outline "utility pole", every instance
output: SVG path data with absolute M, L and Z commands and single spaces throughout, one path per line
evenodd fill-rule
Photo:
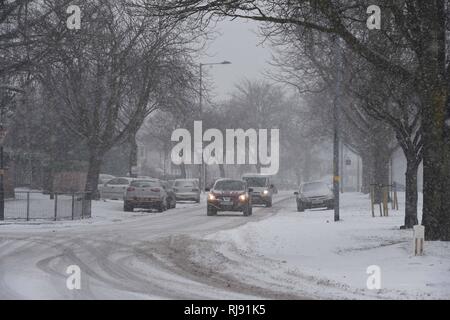
M 203 85 L 202 83 L 203 73 L 202 69 L 203 65 L 201 62 L 199 66 L 200 67 L 199 74 L 200 79 L 199 80 L 200 84 L 199 93 L 199 104 L 200 114 L 203 118 L 203 107 L 202 103 L 203 95 Z M 205 165 L 203 159 L 203 138 L 202 140 L 202 148 L 201 152 L 202 152 L 201 158 L 202 160 L 200 168 L 200 173 L 199 182 L 201 190 L 205 190 L 203 179 L 204 175 Z
M 339 140 L 340 149 L 339 154 L 340 160 L 340 192 L 343 193 L 344 193 L 345 177 L 346 172 L 345 171 L 344 149 L 344 145 L 341 140 L 340 142 Z
M 4 148 L 3 143 L 4 145 L 4 139 L 6 135 L 6 131 L 3 124 L 3 116 L 4 108 L 2 107 L 0 111 L 0 221 L 4 221 L 5 201 L 4 180 Z
M 231 62 L 226 60 L 218 63 L 200 63 L 199 68 L 200 66 L 199 75 L 200 79 L 199 80 L 200 84 L 199 93 L 199 104 L 200 114 L 203 115 L 203 85 L 202 81 L 203 75 L 203 66 L 222 65 L 226 65 L 231 64 Z M 207 167 L 203 158 L 203 139 L 202 142 L 202 151 L 201 149 L 202 154 L 201 159 L 202 159 L 200 171 L 200 186 L 203 191 L 204 191 L 206 187 L 206 183 Z
M 360 186 L 360 158 L 358 154 L 357 156 L 357 180 L 356 191 L 359 192 L 361 191 Z
M 336 73 L 335 76 L 335 90 L 334 94 L 333 117 L 333 182 L 334 204 L 334 221 L 339 221 L 340 217 L 340 212 L 339 208 L 340 204 L 340 173 L 339 166 L 340 154 L 339 150 L 340 146 L 339 139 L 339 104 L 340 88 L 341 74 L 340 70 L 341 58 L 341 49 L 339 45 L 339 39 L 337 36 L 334 40 L 335 58 Z

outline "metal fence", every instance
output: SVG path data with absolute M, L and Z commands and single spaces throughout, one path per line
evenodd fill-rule
M 24 220 L 26 221 L 42 219 L 47 220 L 71 220 L 89 218 L 91 217 L 91 201 L 88 193 L 79 192 L 70 194 L 56 193 L 52 197 L 48 194 L 36 191 L 15 191 L 15 198 L 5 199 L 5 220 Z

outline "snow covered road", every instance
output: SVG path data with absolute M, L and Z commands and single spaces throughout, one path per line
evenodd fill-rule
M 215 232 L 238 227 L 250 221 L 258 221 L 271 216 L 281 209 L 280 200 L 293 197 L 288 193 L 280 193 L 275 201 L 273 208 L 256 208 L 252 217 L 244 217 L 238 213 L 223 214 L 216 217 L 207 217 L 204 200 L 201 204 L 181 204 L 175 209 L 160 213 L 136 212 L 127 214 L 121 211 L 122 203 L 113 201 L 93 203 L 93 220 L 40 224 L 9 224 L 0 225 L 0 299 L 146 299 L 150 298 L 169 299 L 229 299 L 252 298 L 303 298 L 295 295 L 243 283 L 232 277 L 228 278 L 212 268 L 196 265 L 191 256 L 193 251 L 211 254 L 209 242 L 200 241 L 202 237 Z M 68 290 L 66 286 L 66 268 L 71 265 L 78 265 L 81 270 L 81 290 Z
M 415 258 L 411 253 L 412 230 L 398 230 L 403 221 L 403 211 L 391 211 L 389 217 L 371 217 L 368 195 L 342 194 L 341 222 L 333 223 L 333 210 L 315 209 L 297 213 L 292 192 L 281 192 L 276 197 L 272 208 L 256 207 L 252 217 L 245 217 L 238 213 L 222 213 L 215 217 L 207 217 L 204 198 L 200 204 L 188 203 L 177 204 L 177 208 L 161 213 L 143 211 L 130 213 L 123 212 L 121 201 L 97 202 L 93 204 L 93 218 L 81 221 L 17 224 L 0 224 L 0 299 L 269 299 L 448 299 L 450 295 L 450 245 L 444 242 L 425 242 L 425 256 Z M 66 269 L 71 265 L 78 265 L 81 271 L 81 290 L 68 290 Z M 370 290 L 366 287 L 368 275 L 365 269 L 372 265 L 380 266 L 382 289 Z

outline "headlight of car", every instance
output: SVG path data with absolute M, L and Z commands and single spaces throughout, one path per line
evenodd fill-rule
M 208 200 L 212 201 L 215 200 L 216 200 L 216 198 L 214 194 L 210 193 L 208 193 Z
M 263 193 L 263 195 L 268 195 L 269 193 L 269 191 L 268 190 L 264 190 Z
M 247 195 L 246 194 L 242 194 L 239 196 L 239 200 L 242 201 L 246 201 L 247 197 Z

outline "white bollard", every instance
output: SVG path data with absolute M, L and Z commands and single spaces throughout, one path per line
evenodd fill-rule
M 417 225 L 413 227 L 413 242 L 414 254 L 415 256 L 419 256 L 423 255 L 424 247 L 424 241 L 425 227 L 421 225 Z

